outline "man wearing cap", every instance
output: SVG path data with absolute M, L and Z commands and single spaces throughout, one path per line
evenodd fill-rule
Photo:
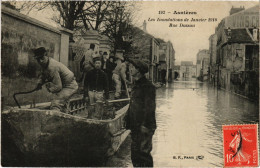
M 71 96 L 77 91 L 78 87 L 78 85 L 75 79 L 73 72 L 70 71 L 66 66 L 59 62 L 53 59 L 48 57 L 47 54 L 46 50 L 43 46 L 34 50 L 34 56 L 37 61 L 41 67 L 42 71 L 41 77 L 40 78 L 38 82 L 37 89 L 41 89 L 44 83 L 46 87 L 49 92 L 54 94 L 55 95 L 51 103 L 51 107 L 49 108 L 59 110 L 66 113 L 68 112 L 68 101 Z
M 129 108 L 128 112 L 126 116 L 126 128 L 131 130 L 131 136 L 132 140 L 131 149 L 131 156 L 132 162 L 134 167 L 153 167 L 153 159 L 150 153 L 152 150 L 152 139 L 154 132 L 156 128 L 155 109 L 156 105 L 155 102 L 156 92 L 155 87 L 150 81 L 146 79 L 145 75 L 148 71 L 148 65 L 141 60 L 133 59 L 128 60 L 129 63 L 131 74 L 134 80 L 135 80 L 135 84 L 132 89 L 131 95 L 131 99 Z
M 123 62 L 124 60 L 123 56 L 117 53 L 115 56 L 116 64 L 117 64 L 114 70 L 113 69 L 113 73 L 112 78 L 115 83 L 116 92 L 115 93 L 115 97 L 116 99 L 120 98 L 121 93 L 121 89 L 122 83 L 120 82 L 127 82 L 126 77 L 126 64 Z
M 103 102 L 109 99 L 109 89 L 108 80 L 107 76 L 105 72 L 101 70 L 102 63 L 101 62 L 101 57 L 99 56 L 97 56 L 93 58 L 95 68 L 89 71 L 86 75 L 86 77 L 84 83 L 84 99 L 88 101 L 89 99 L 89 102 L 91 105 L 95 103 L 97 101 L 101 101 Z

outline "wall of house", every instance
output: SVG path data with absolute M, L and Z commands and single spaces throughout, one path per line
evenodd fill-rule
M 259 65 L 259 53 L 257 52 L 247 53 L 246 45 L 247 46 L 254 46 L 255 50 L 255 51 L 259 51 L 259 47 L 257 45 L 243 44 L 239 44 L 235 43 L 233 44 L 224 46 L 222 50 L 224 51 L 223 54 L 223 64 L 220 68 L 219 83 L 220 87 L 232 92 L 254 99 L 258 97 L 259 93 L 259 89 L 258 84 L 259 83 L 258 79 L 259 69 L 258 71 Z M 246 68 L 246 53 L 250 55 L 247 57 L 251 57 L 252 63 L 256 66 L 250 70 Z
M 150 55 L 151 53 L 151 57 L 150 59 L 152 60 L 150 60 L 151 64 L 149 68 L 149 79 L 153 81 L 154 82 L 158 82 L 158 70 L 157 66 L 159 63 L 159 42 L 157 42 L 155 38 L 152 38 L 151 41 L 151 50 L 149 51 L 151 51 Z
M 21 14 L 18 12 L 8 8 L 2 6 L 1 15 L 1 62 L 2 69 L 1 73 L 2 77 L 2 91 L 1 93 L 4 100 L 4 105 L 15 105 L 12 96 L 15 92 L 18 92 L 31 90 L 35 87 L 38 76 L 40 72 L 40 68 L 33 56 L 32 48 L 33 49 L 40 47 L 45 47 L 48 52 L 48 56 L 53 58 L 66 64 L 68 60 L 68 46 L 69 34 L 64 34 L 57 29 L 41 22 Z M 37 92 L 39 93 L 21 96 L 20 103 L 22 104 L 31 101 L 39 102 L 46 101 L 50 99 L 49 94 L 42 91 Z
M 206 75 L 208 70 L 208 68 L 205 68 L 209 66 L 209 60 L 210 57 L 209 50 L 200 50 L 197 54 L 196 70 L 196 77 L 198 77 L 202 78 L 202 76 Z M 204 61 L 204 59 L 207 59 L 208 61 Z

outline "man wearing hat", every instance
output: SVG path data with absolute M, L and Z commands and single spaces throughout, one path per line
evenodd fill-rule
M 95 55 L 97 56 L 93 58 L 95 68 L 89 71 L 86 75 L 86 77 L 84 83 L 84 99 L 90 103 L 91 105 L 98 101 L 102 101 L 103 102 L 109 99 L 109 90 L 108 79 L 106 74 L 101 68 L 102 65 L 101 58 L 99 55 Z
M 126 64 L 122 61 L 124 61 L 124 59 L 122 55 L 119 54 L 121 53 L 116 53 L 115 57 L 115 61 L 117 65 L 116 66 L 114 70 L 113 69 L 113 73 L 112 78 L 115 84 L 116 91 L 115 93 L 115 97 L 116 99 L 120 98 L 121 92 L 122 83 L 120 82 L 127 82 L 126 77 Z
M 42 73 L 37 86 L 38 90 L 41 89 L 44 83 L 46 87 L 49 92 L 54 94 L 55 95 L 51 103 L 51 107 L 49 108 L 59 110 L 66 113 L 68 112 L 68 101 L 71 96 L 77 91 L 78 87 L 78 85 L 75 79 L 73 72 L 70 71 L 66 66 L 59 62 L 47 56 L 47 52 L 45 48 L 41 47 L 34 50 L 34 57 L 37 61 L 41 67 L 42 71 Z
M 109 89 L 110 91 L 114 90 L 113 82 L 112 77 L 114 68 L 115 70 L 116 64 L 115 62 L 114 64 L 114 55 L 111 53 L 109 57 L 110 58 L 106 60 L 106 67 L 105 71 L 107 75 L 109 83 Z
M 156 105 L 155 102 L 156 92 L 155 87 L 150 81 L 146 79 L 145 75 L 148 71 L 148 65 L 142 61 L 135 59 L 128 59 L 131 74 L 135 82 L 135 84 L 132 89 L 131 95 L 131 99 L 129 108 L 128 112 L 126 116 L 126 128 L 131 130 L 131 136 L 132 140 L 131 149 L 131 156 L 132 162 L 134 167 L 153 167 L 153 159 L 150 153 L 152 150 L 152 139 L 154 132 L 156 128 L 155 109 Z

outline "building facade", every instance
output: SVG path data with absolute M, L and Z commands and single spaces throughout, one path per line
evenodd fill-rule
M 196 76 L 199 80 L 203 81 L 208 79 L 209 62 L 210 54 L 209 55 L 209 50 L 203 49 L 204 50 L 200 50 L 197 54 L 196 69 Z
M 133 27 L 132 34 L 132 43 L 131 45 L 134 51 L 133 52 L 130 57 L 137 59 L 143 60 L 145 62 L 149 65 L 149 72 L 146 74 L 149 80 L 153 82 L 157 82 L 158 81 L 158 77 L 159 53 L 159 48 L 160 42 L 153 36 L 146 32 L 145 28 L 145 26 L 143 31 L 142 29 L 135 27 Z
M 151 64 L 150 62 L 149 74 L 149 78 L 154 82 L 158 82 L 159 76 L 159 71 L 158 67 L 159 63 L 159 47 L 160 43 L 154 38 L 152 38 L 151 41 L 151 56 L 150 60 Z
M 259 5 L 253 7 L 233 14 L 225 18 L 221 21 L 216 29 L 217 39 L 217 61 L 216 61 L 218 68 L 217 79 L 217 83 L 218 87 L 222 88 L 229 91 L 245 96 L 249 98 L 258 100 L 259 90 L 259 48 Z
M 193 77 L 195 76 L 196 72 L 195 70 L 194 72 L 194 66 L 192 61 L 181 61 L 180 70 L 180 78 L 184 80 L 189 80 Z
M 174 77 L 174 73 L 175 55 L 175 51 L 171 42 L 169 41 L 167 42 L 161 42 L 160 45 L 159 52 L 160 56 L 159 60 L 160 62 L 160 66 L 159 71 L 164 74 L 165 69 L 166 71 L 166 77 L 165 77 L 167 82 L 169 82 L 173 81 Z
M 172 44 L 170 41 L 166 42 L 163 40 L 156 38 L 148 33 L 147 32 L 146 27 L 146 23 L 144 23 L 144 30 L 135 27 L 132 34 L 132 46 L 135 50 L 133 54 L 135 59 L 140 59 L 149 64 L 149 71 L 148 75 L 149 79 L 150 80 L 155 83 L 158 82 L 162 82 L 163 78 L 164 71 L 166 71 L 165 80 L 168 81 L 172 81 L 174 77 L 173 69 L 175 58 L 175 52 Z
M 209 41 L 209 53 L 210 57 L 209 66 L 209 82 L 213 84 L 215 87 L 217 80 L 217 73 L 218 69 L 217 64 L 217 36 L 218 35 L 214 34 L 210 36 Z

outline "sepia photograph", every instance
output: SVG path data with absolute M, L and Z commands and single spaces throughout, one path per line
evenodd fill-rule
M 95 1 L 83 0 L 57 0 L 35 1 L 3 0 L 1 4 L 1 167 L 183 167 L 259 167 L 259 8 L 259 1 L 184 1 L 151 1 L 99 0 Z

